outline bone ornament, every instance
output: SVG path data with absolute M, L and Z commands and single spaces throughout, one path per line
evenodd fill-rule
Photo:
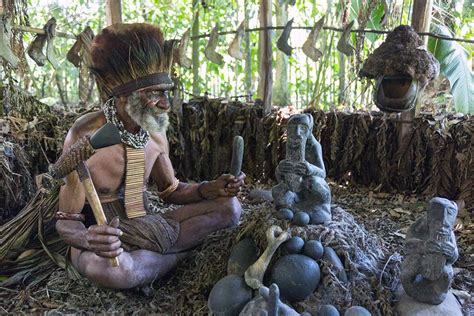
M 266 235 L 268 244 L 266 249 L 257 261 L 247 269 L 244 275 L 246 284 L 253 289 L 257 289 L 263 286 L 263 278 L 272 257 L 279 246 L 289 238 L 288 232 L 282 230 L 279 226 L 273 225 L 267 230 Z

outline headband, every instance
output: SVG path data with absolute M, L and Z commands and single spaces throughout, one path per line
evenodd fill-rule
M 129 94 L 137 90 L 157 85 L 162 85 L 162 89 L 170 89 L 174 86 L 173 82 L 170 77 L 169 73 L 165 72 L 161 72 L 141 77 L 126 83 L 118 86 L 112 89 L 111 96 L 125 95 Z

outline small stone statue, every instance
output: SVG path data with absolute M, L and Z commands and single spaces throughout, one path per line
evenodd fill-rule
M 286 158 L 280 162 L 276 170 L 276 177 L 279 184 L 272 188 L 272 193 L 277 210 L 287 208 L 294 212 L 305 212 L 309 215 L 311 219 L 310 223 L 315 224 L 325 223 L 331 220 L 331 194 L 329 186 L 325 180 L 326 172 L 322 156 L 322 149 L 320 144 L 315 138 L 312 133 L 313 125 L 313 117 L 309 114 L 296 114 L 289 117 L 288 126 L 286 152 Z
M 241 316 L 255 316 L 259 315 L 278 316 L 289 316 L 310 315 L 307 313 L 300 314 L 291 307 L 287 305 L 280 300 L 279 287 L 275 284 L 271 284 L 269 288 L 263 286 L 259 288 L 259 295 L 252 300 L 244 307 L 240 313 Z
M 436 197 L 431 199 L 426 215 L 419 219 L 411 225 L 407 233 L 405 248 L 406 257 L 402 264 L 401 279 L 404 290 L 412 298 L 420 302 L 435 305 L 442 303 L 445 299 L 453 278 L 453 271 L 452 264 L 458 259 L 458 252 L 453 229 L 458 210 L 457 206 L 454 202 L 444 198 Z

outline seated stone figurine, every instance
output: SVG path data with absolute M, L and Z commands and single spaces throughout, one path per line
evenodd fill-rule
M 419 302 L 437 305 L 443 302 L 450 287 L 453 276 L 453 271 L 452 264 L 458 259 L 458 252 L 453 229 L 458 210 L 457 205 L 448 199 L 436 197 L 431 199 L 426 215 L 419 219 L 411 225 L 407 233 L 405 248 L 405 259 L 402 264 L 401 279 L 404 290 L 411 297 Z
M 305 212 L 310 216 L 312 224 L 317 224 L 324 223 L 331 220 L 331 194 L 329 186 L 325 180 L 326 172 L 322 156 L 322 147 L 312 134 L 313 124 L 313 117 L 309 114 L 296 114 L 291 116 L 288 122 L 288 126 L 286 152 L 286 158 L 280 162 L 276 170 L 276 177 L 279 184 L 272 188 L 272 193 L 277 209 L 287 208 L 294 212 L 300 211 Z

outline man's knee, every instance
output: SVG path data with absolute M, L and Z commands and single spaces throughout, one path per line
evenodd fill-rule
M 242 208 L 240 203 L 236 197 L 222 197 L 216 199 L 216 204 L 217 202 L 222 210 L 222 214 L 225 216 L 225 220 L 228 225 L 228 227 L 236 226 L 239 222 L 242 211 Z

